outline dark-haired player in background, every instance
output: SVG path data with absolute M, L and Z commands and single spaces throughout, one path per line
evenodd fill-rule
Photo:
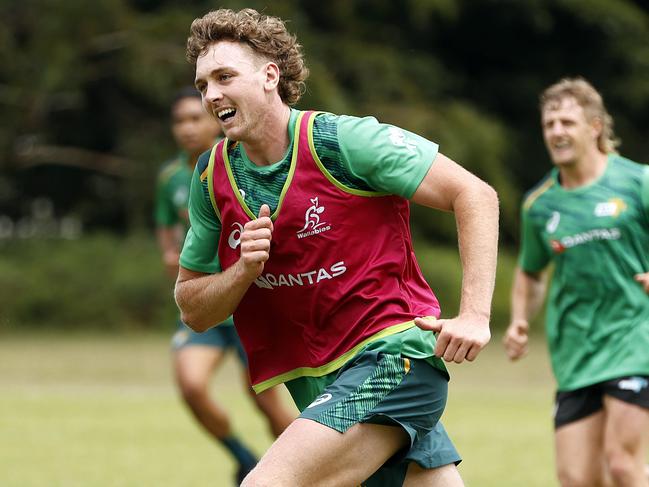
M 172 340 L 173 360 L 176 381 L 185 402 L 199 423 L 228 450 L 239 465 L 237 473 L 237 483 L 241 481 L 257 462 L 256 457 L 233 432 L 226 411 L 210 396 L 209 385 L 213 374 L 222 361 L 227 350 L 235 350 L 243 367 L 242 377 L 246 390 L 250 390 L 246 357 L 240 343 L 231 316 L 224 323 L 203 333 L 197 333 L 179 321 L 177 330 Z M 221 133 L 219 125 L 203 109 L 200 95 L 193 86 L 179 90 L 172 103 L 171 110 L 173 137 L 181 150 L 176 157 L 165 164 L 159 173 L 156 194 L 155 217 L 157 236 L 166 269 L 171 277 L 175 279 L 177 275 L 180 248 L 189 224 L 187 205 L 192 174 L 200 154 L 210 149 Z M 276 390 L 272 389 L 261 395 L 251 394 L 260 410 L 264 413 L 273 434 L 277 437 L 288 425 L 294 417 L 282 403 Z M 218 261 L 211 264 L 218 268 Z

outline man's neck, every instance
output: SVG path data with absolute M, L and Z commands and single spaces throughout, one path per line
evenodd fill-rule
M 200 150 L 196 152 L 186 152 L 187 158 L 187 164 L 189 168 L 193 171 L 201 154 L 202 154 L 206 151 L 211 149 L 211 146 Z
M 266 166 L 282 160 L 288 148 L 290 141 L 288 127 L 291 111 L 290 107 L 282 103 L 277 106 L 261 114 L 257 122 L 257 129 L 251 139 L 243 142 L 246 153 L 251 162 L 259 166 Z
M 559 167 L 561 184 L 565 189 L 572 189 L 583 186 L 589 185 L 601 177 L 607 168 L 608 155 L 596 150 L 588 153 L 579 158 L 574 164 Z

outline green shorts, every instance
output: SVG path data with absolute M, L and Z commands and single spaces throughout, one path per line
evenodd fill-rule
M 232 349 L 236 351 L 239 358 L 242 363 L 247 367 L 247 357 L 240 341 L 233 323 L 226 322 L 200 333 L 194 331 L 178 319 L 178 326 L 177 330 L 173 336 L 171 342 L 172 349 L 175 351 L 188 346 L 205 346 L 225 350 Z
M 458 464 L 461 459 L 440 421 L 447 399 L 447 376 L 424 360 L 408 358 L 375 351 L 363 351 L 332 376 L 332 381 L 312 403 L 304 409 L 300 417 L 315 421 L 343 433 L 356 423 L 368 423 L 399 426 L 410 436 L 410 445 L 390 459 L 362 485 L 369 487 L 402 486 L 409 463 L 414 461 L 423 468 L 430 469 L 453 463 Z

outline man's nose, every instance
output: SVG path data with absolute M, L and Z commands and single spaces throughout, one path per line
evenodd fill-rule
M 555 135 L 560 135 L 564 132 L 563 127 L 563 125 L 559 122 L 555 122 L 551 124 L 550 129 L 550 134 Z
M 206 90 L 205 97 L 207 102 L 213 103 L 217 101 L 222 99 L 223 95 L 220 89 L 214 84 L 209 84 Z

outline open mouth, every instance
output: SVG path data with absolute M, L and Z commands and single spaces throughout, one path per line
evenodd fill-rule
M 562 141 L 558 141 L 553 143 L 552 146 L 555 150 L 562 150 L 570 147 L 571 145 L 569 141 L 563 140 Z
M 236 109 L 232 108 L 227 108 L 220 111 L 216 113 L 218 117 L 221 121 L 225 122 L 233 117 L 236 113 Z

